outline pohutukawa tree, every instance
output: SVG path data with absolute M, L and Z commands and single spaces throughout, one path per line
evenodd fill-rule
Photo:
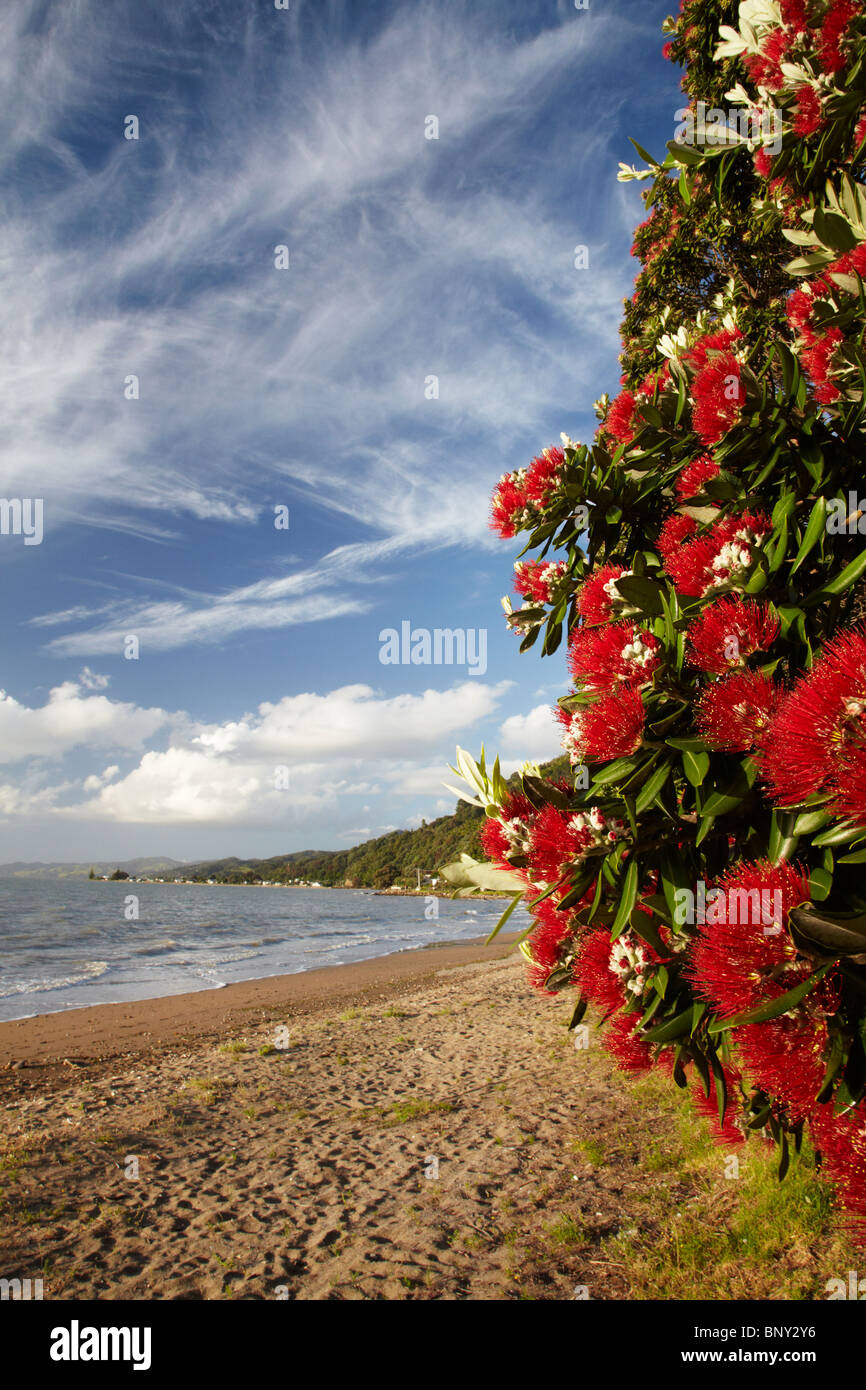
M 482 841 L 492 866 L 464 859 L 446 872 L 465 887 L 505 884 L 530 907 L 535 923 L 522 946 L 539 990 L 575 990 L 574 1028 L 590 1002 L 602 1011 L 606 1045 L 627 1071 L 664 1065 L 678 1086 L 689 1087 L 726 1145 L 763 1132 L 781 1145 L 781 1174 L 806 1126 L 861 1240 L 866 1226 L 866 631 L 859 621 L 865 554 L 866 357 L 866 17 L 863 0 L 684 0 L 679 18 L 666 21 L 667 55 L 684 69 L 685 106 L 661 163 L 636 144 L 644 168 L 621 167 L 620 178 L 645 180 L 646 218 L 632 247 L 640 268 L 624 318 L 620 390 L 595 404 L 600 423 L 591 444 L 563 441 L 500 480 L 492 504 L 492 524 L 503 538 L 528 533 L 514 576 L 522 606 L 505 608 L 522 644 L 551 655 L 566 636 L 572 687 L 555 710 L 575 774 L 552 783 L 528 765 L 516 785 L 459 751 L 458 770 L 488 817 Z

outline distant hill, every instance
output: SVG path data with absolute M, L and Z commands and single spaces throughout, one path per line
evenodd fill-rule
M 183 862 L 170 858 L 141 857 L 125 861 L 90 861 L 85 863 L 63 862 L 32 862 L 18 861 L 0 865 L 0 878 L 21 877 L 48 879 L 87 878 L 92 867 L 96 875 L 109 875 L 118 867 L 133 876 L 147 875 L 154 873 L 171 873 L 182 866 Z
M 345 850 L 303 851 L 261 859 L 241 859 L 233 857 L 187 864 L 169 877 L 240 884 L 267 881 L 281 883 L 299 879 L 328 886 L 387 887 L 397 883 L 414 887 L 418 873 L 435 874 L 447 863 L 465 853 L 481 859 L 480 834 L 485 818 L 482 810 L 460 800 L 453 814 L 441 817 L 412 830 L 394 831 Z M 559 776 L 568 773 L 568 760 L 563 757 L 542 765 L 544 775 Z

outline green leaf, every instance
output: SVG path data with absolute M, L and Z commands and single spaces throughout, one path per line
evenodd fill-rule
M 819 847 L 831 846 L 839 844 L 849 843 L 863 834 L 863 827 L 847 821 L 842 821 L 831 829 L 814 838 L 812 842 L 814 846 Z
M 751 791 L 757 776 L 757 765 L 750 759 L 745 759 L 732 778 L 721 788 L 714 789 L 703 805 L 703 816 L 714 816 L 726 814 L 738 808 Z
M 496 925 L 487 938 L 485 944 L 489 945 L 499 933 L 523 898 L 523 892 L 514 894 L 512 900 L 499 919 Z
M 826 516 L 827 506 L 825 497 L 819 497 L 814 504 L 803 538 L 790 572 L 792 576 L 805 560 L 826 530 Z
M 839 594 L 844 592 L 860 579 L 866 570 L 866 548 L 852 561 L 833 579 L 827 582 L 807 596 L 803 601 L 805 606 L 812 606 L 823 601 L 827 597 Z
M 817 865 L 810 873 L 810 893 L 813 901 L 822 901 L 826 899 L 832 890 L 833 882 L 833 874 L 827 869 Z
M 629 575 L 617 580 L 616 588 L 628 604 L 638 608 L 641 612 L 651 616 L 660 615 L 663 610 L 660 596 L 664 589 L 664 585 L 645 576 Z
M 693 1017 L 693 1006 L 689 1005 L 686 1009 L 652 1029 L 645 1032 L 641 1035 L 646 1041 L 663 1043 L 668 1042 L 690 1031 Z
M 656 167 L 658 163 L 637 141 L 630 137 L 630 140 L 641 159 L 650 167 Z
M 525 879 L 517 873 L 499 869 L 492 865 L 475 861 L 468 856 L 462 856 L 461 860 L 453 862 L 443 867 L 439 872 L 449 882 L 458 887 L 474 887 L 523 895 L 526 887 Z
M 836 252 L 842 253 L 854 249 L 858 244 L 859 239 L 847 220 L 841 216 L 816 207 L 812 224 L 814 230 L 822 243 Z
M 587 1001 L 581 996 L 577 1003 L 568 1026 L 568 1031 L 572 1031 L 579 1025 L 586 1013 L 588 1005 Z
M 837 919 L 826 917 L 804 907 L 793 909 L 789 915 L 789 928 L 796 943 L 801 945 L 804 940 L 815 955 L 814 946 L 819 946 L 825 954 L 830 954 L 835 958 L 846 956 L 857 956 L 866 953 L 866 918 Z
M 682 755 L 683 769 L 686 777 L 692 786 L 698 787 L 702 785 L 710 766 L 710 758 L 706 752 L 696 753 L 684 749 Z
M 714 1020 L 709 1026 L 708 1031 L 713 1035 L 733 1028 L 770 1021 L 795 1008 L 815 987 L 831 967 L 832 962 L 828 962 L 797 986 L 775 999 L 767 1002 L 754 1009 L 742 1012 L 730 1018 Z
M 656 769 L 641 788 L 635 799 L 635 811 L 640 814 L 650 806 L 667 781 L 671 771 L 671 764 L 666 762 L 656 768 Z
M 715 815 L 702 815 L 701 823 L 696 836 L 695 843 L 696 847 L 700 846 L 712 829 L 715 821 Z
M 830 813 L 822 808 L 815 811 L 806 811 L 797 816 L 793 828 L 793 833 L 799 835 L 812 833 L 828 823 L 831 818 Z
M 624 879 L 618 907 L 611 932 L 611 940 L 616 940 L 626 925 L 636 902 L 638 885 L 638 864 L 636 858 L 632 857 L 629 863 Z

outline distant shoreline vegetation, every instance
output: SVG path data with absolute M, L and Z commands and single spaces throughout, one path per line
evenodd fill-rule
M 130 873 L 118 867 L 111 873 L 102 862 L 102 873 L 91 872 L 93 878 L 102 880 L 227 885 L 359 888 L 421 892 L 443 885 L 440 869 L 464 853 L 478 859 L 483 858 L 480 836 L 486 818 L 483 810 L 460 801 L 453 814 L 444 816 L 411 830 L 394 831 L 345 850 L 303 851 L 262 859 L 228 858 L 140 870 Z M 541 765 L 543 774 L 554 778 L 567 770 L 568 760 L 563 757 Z

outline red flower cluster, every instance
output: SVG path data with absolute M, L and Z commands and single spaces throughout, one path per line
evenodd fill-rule
M 641 746 L 644 724 L 644 708 L 640 693 L 632 687 L 627 687 L 614 693 L 603 695 L 592 704 L 570 714 L 560 708 L 555 712 L 565 731 L 561 742 L 573 765 L 580 764 L 587 760 L 596 761 L 628 756 Z
M 791 29 L 786 26 L 771 31 L 764 39 L 759 54 L 744 54 L 743 62 L 749 75 L 756 86 L 762 86 L 772 91 L 779 90 L 785 81 L 780 66 L 786 59 L 792 46 L 795 36 Z
M 649 630 L 637 628 L 633 623 L 625 622 L 603 627 L 581 627 L 576 629 L 571 641 L 569 655 L 569 669 L 577 685 L 589 691 L 608 693 L 623 684 L 637 688 L 649 684 L 660 659 L 660 642 Z
M 694 402 L 693 426 L 702 443 L 708 446 L 718 443 L 737 421 L 745 401 L 745 391 L 741 378 L 741 365 L 732 351 L 716 353 L 699 372 L 693 383 L 692 392 Z
M 538 510 L 544 510 L 558 490 L 565 463 L 565 456 L 562 448 L 552 447 L 543 450 L 541 454 L 532 460 L 527 471 L 525 486 L 525 495 Z
M 788 322 L 797 335 L 799 355 L 803 366 L 813 381 L 815 398 L 822 404 L 832 404 L 842 394 L 833 379 L 844 366 L 838 351 L 844 340 L 841 330 L 835 327 L 825 328 L 818 321 L 816 311 L 819 305 L 834 308 L 845 293 L 831 277 L 839 275 L 866 277 L 866 243 L 862 243 L 845 253 L 827 267 L 823 274 L 798 288 L 790 295 L 787 306 Z
M 862 10 L 862 0 L 832 0 L 819 30 L 818 55 L 821 65 L 826 73 L 833 74 L 841 70 L 846 65 L 846 56 L 844 50 L 848 29 L 852 21 Z
M 593 807 L 587 812 L 563 813 L 551 805 L 546 805 L 535 817 L 529 834 L 528 859 L 534 882 L 550 883 L 558 881 L 570 865 L 580 860 L 590 848 L 613 843 L 622 837 L 625 827 L 620 820 L 609 821 L 597 807 Z
M 805 83 L 799 90 L 796 111 L 796 117 L 793 124 L 793 130 L 798 136 L 806 137 L 822 129 L 826 124 L 823 114 L 823 108 L 821 100 L 814 88 Z
M 821 1019 L 806 1017 L 792 1018 L 786 1015 L 762 1024 L 754 1024 L 735 1030 L 738 1053 L 746 1069 L 757 1084 L 785 1108 L 787 1120 L 795 1125 L 815 1109 L 815 1101 L 821 1087 L 826 1067 L 822 1056 L 827 1040 L 827 1027 Z
M 782 692 L 771 679 L 756 671 L 746 671 L 730 675 L 706 687 L 698 700 L 695 715 L 697 728 L 707 743 L 714 748 L 730 751 L 749 752 L 758 745 L 781 698 Z
M 529 972 L 530 985 L 542 992 L 552 994 L 556 991 L 545 991 L 545 985 L 552 971 L 563 963 L 563 958 L 573 946 L 577 929 L 576 912 L 559 912 L 552 897 L 534 905 L 533 896 L 527 896 L 527 903 L 536 918 L 537 923 L 527 940 L 533 963 Z
M 732 595 L 707 606 L 689 626 L 686 633 L 688 658 L 691 664 L 708 673 L 723 675 L 745 664 L 746 659 L 758 652 L 767 652 L 779 634 L 779 619 L 771 615 L 768 606 L 757 601 Z
M 630 575 L 632 571 L 619 564 L 610 563 L 594 571 L 579 588 L 576 595 L 577 610 L 586 623 L 596 624 L 608 621 L 614 616 L 615 608 L 623 606 L 624 601 L 616 590 L 616 580 L 625 575 Z
M 674 513 L 665 522 L 660 532 L 656 543 L 658 551 L 666 563 L 676 557 L 686 540 L 696 535 L 697 531 L 697 524 L 694 519 L 684 514 Z
M 488 858 L 503 868 L 512 868 L 506 857 L 513 854 L 525 854 L 528 848 L 531 824 L 536 814 L 535 809 L 523 793 L 509 791 L 501 808 L 502 814 L 499 818 L 486 817 L 481 833 L 481 844 Z
M 734 343 L 742 339 L 743 335 L 742 330 L 735 328 L 718 329 L 699 338 L 683 356 L 686 361 L 699 371 L 706 367 L 713 359 L 715 355 L 726 352 L 732 348 Z
M 490 526 L 504 539 L 512 538 L 519 530 L 528 529 L 537 524 L 539 516 L 559 489 L 565 464 L 564 450 L 555 447 L 543 450 L 526 468 L 502 475 L 492 497 Z
M 676 484 L 676 490 L 679 497 L 684 500 L 699 494 L 705 483 L 719 475 L 720 468 L 710 454 L 704 454 L 687 465 L 678 476 Z
M 866 778 L 861 771 L 866 753 L 866 629 L 860 628 L 844 632 L 827 644 L 820 659 L 783 699 L 762 741 L 761 769 L 773 799 L 784 805 L 800 804 L 813 794 L 830 792 L 834 795 L 836 812 L 866 825 Z
M 706 922 L 699 925 L 699 937 L 691 947 L 689 973 L 698 992 L 724 1017 L 731 1017 L 782 995 L 812 973 L 812 967 L 801 961 L 785 925 L 790 911 L 810 898 L 808 877 L 786 862 L 775 865 L 765 861 L 732 865 L 714 886 L 720 893 L 707 892 Z
M 729 516 L 711 525 L 708 531 L 697 536 L 695 523 L 688 517 L 673 518 L 665 525 L 657 543 L 668 573 L 679 591 L 687 595 L 701 597 L 724 585 L 737 587 L 752 567 L 762 544 L 773 528 L 770 518 L 763 513 L 746 512 L 739 516 Z
M 753 165 L 756 172 L 759 176 L 766 179 L 769 178 L 772 170 L 773 158 L 767 149 L 762 147 L 755 152 L 753 160 Z
M 604 423 L 604 431 L 620 444 L 630 444 L 637 432 L 638 424 L 635 420 L 636 398 L 631 392 L 624 390 L 611 402 Z
M 525 598 L 537 604 L 552 604 L 556 589 L 568 572 L 569 568 L 567 562 L 518 561 L 514 567 L 515 578 L 514 585 L 515 591 Z
M 490 526 L 504 539 L 512 538 L 520 529 L 532 524 L 533 519 L 529 509 L 525 491 L 526 469 L 504 474 L 492 495 Z
M 866 1244 L 866 1117 L 862 1104 L 854 1110 L 844 1115 L 834 1115 L 829 1104 L 817 1108 L 809 1120 L 814 1145 L 820 1153 L 823 1167 L 833 1182 L 839 1187 L 844 1205 L 855 1219 L 854 1236 L 858 1244 Z

